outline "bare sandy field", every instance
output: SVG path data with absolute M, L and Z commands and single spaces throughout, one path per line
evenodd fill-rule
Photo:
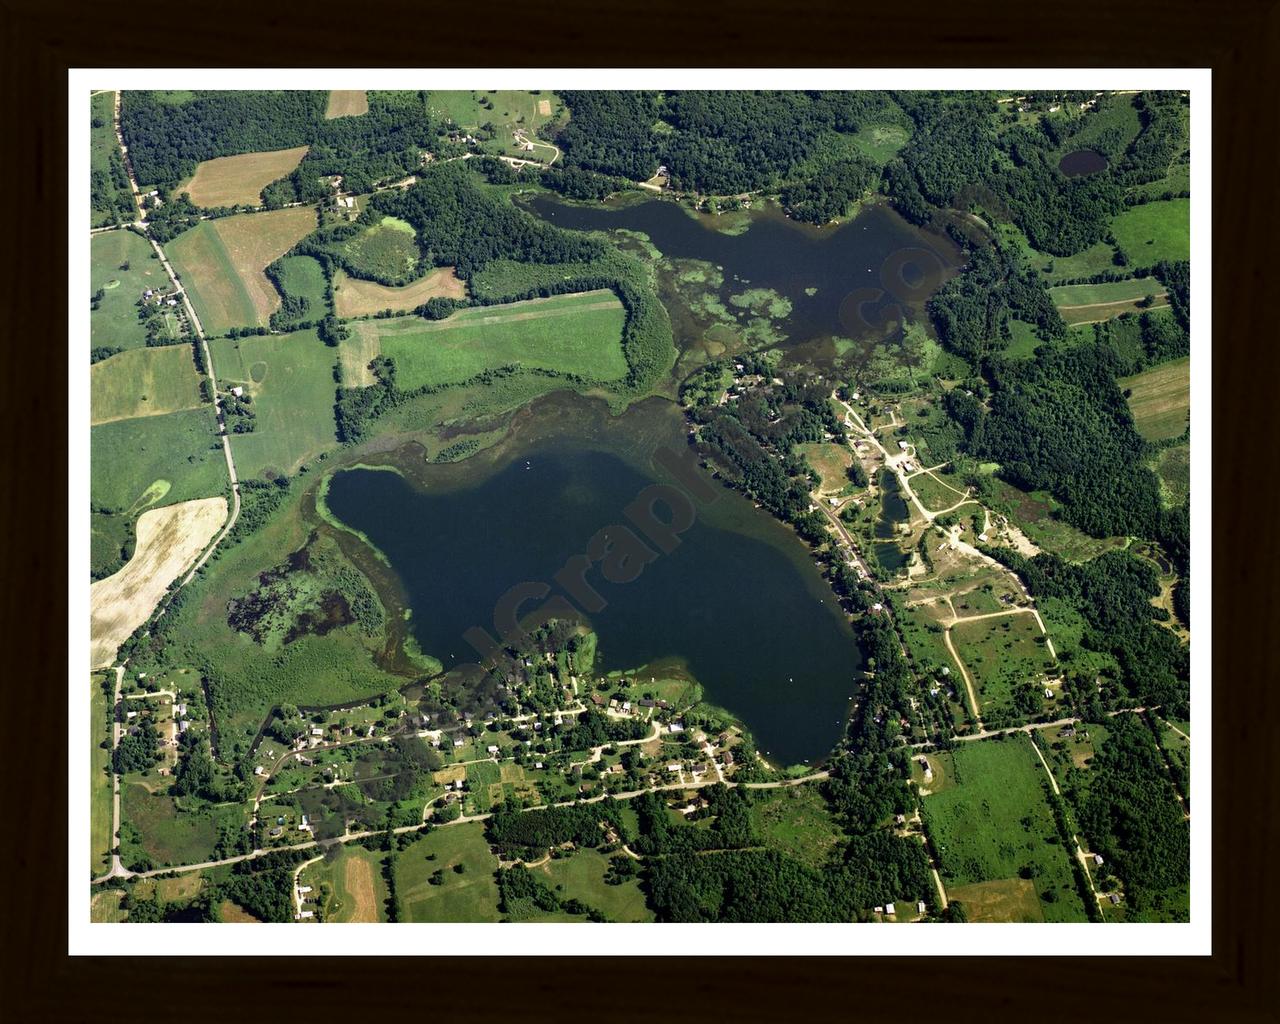
M 268 184 L 291 173 L 298 165 L 307 151 L 307 146 L 281 150 L 245 154 L 217 158 L 201 162 L 189 182 L 179 190 L 186 191 L 195 205 L 208 208 L 242 205 L 258 205 L 261 201 L 261 191 Z
M 421 279 L 401 287 L 389 287 L 374 282 L 351 278 L 339 269 L 334 276 L 334 298 L 336 315 L 343 318 L 374 314 L 385 309 L 400 311 L 415 309 L 433 297 L 462 298 L 466 296 L 466 282 L 456 277 L 452 267 L 442 267 L 431 271 Z
M 193 500 L 145 512 L 138 520 L 136 528 L 137 543 L 134 555 L 118 573 L 91 585 L 91 670 L 110 667 L 120 644 L 151 615 L 170 584 L 192 565 L 225 522 L 228 511 L 226 498 L 219 496 Z

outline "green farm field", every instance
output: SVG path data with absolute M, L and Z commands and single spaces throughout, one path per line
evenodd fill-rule
M 134 782 L 131 777 L 122 781 L 122 819 L 136 830 L 140 837 L 138 844 L 127 843 L 122 835 L 122 853 L 127 863 L 132 852 L 141 849 L 158 865 L 194 863 L 212 859 L 218 838 L 220 823 L 227 822 L 230 827 L 247 824 L 247 809 L 241 805 L 216 806 L 194 811 L 180 811 L 173 797 L 167 795 L 168 779 L 154 775 L 149 779 Z M 153 793 L 144 782 L 158 788 Z
M 484 838 L 483 823 L 476 822 L 440 827 L 401 851 L 396 862 L 397 891 L 402 903 L 404 919 L 413 922 L 495 922 L 499 920 L 497 886 L 493 875 L 499 864 Z M 437 870 L 442 870 L 442 885 L 432 885 L 428 879 Z M 465 868 L 461 874 L 452 869 L 459 863 Z
M 195 409 L 101 424 L 91 429 L 91 498 L 92 504 L 136 515 L 152 504 L 168 504 L 221 494 L 227 487 L 226 463 L 217 437 L 215 417 L 211 405 Z
M 497 307 L 478 307 L 457 312 L 443 321 L 429 322 L 408 318 L 377 321 L 380 350 L 396 362 L 398 384 L 406 390 L 431 385 L 459 384 L 486 370 L 512 364 L 603 381 L 621 380 L 628 368 L 620 343 L 625 312 L 618 298 L 604 290 L 525 301 Z
M 91 426 L 139 417 L 155 416 L 197 408 L 203 403 L 200 394 L 200 375 L 196 369 L 192 347 L 186 344 L 128 350 L 92 365 L 90 369 Z
M 1161 260 L 1187 260 L 1190 256 L 1190 199 L 1173 199 L 1148 203 L 1130 208 L 1115 217 L 1112 223 L 1112 231 L 1121 248 L 1127 253 L 1132 263 L 1139 266 L 1149 266 Z
M 835 493 L 840 491 L 850 483 L 847 471 L 852 462 L 852 453 L 846 445 L 818 442 L 809 442 L 795 446 L 797 450 L 822 479 L 821 491 Z
M 245 214 L 204 221 L 170 241 L 165 250 L 189 295 L 206 333 L 215 337 L 234 327 L 265 326 L 271 313 L 280 307 L 280 296 L 263 271 L 317 226 L 315 211 L 304 206 L 262 213 Z
M 219 339 L 211 343 L 211 354 L 223 391 L 239 385 L 252 399 L 251 408 L 255 414 L 255 429 L 250 433 L 232 434 L 231 443 L 241 478 L 292 474 L 303 462 L 336 445 L 334 413 L 336 351 L 323 343 L 313 329 L 284 335 L 254 336 L 237 339 Z
M 104 290 L 98 308 L 90 313 L 90 347 L 141 348 L 146 346 L 146 332 L 138 316 L 137 303 L 145 290 L 169 290 L 171 283 L 149 243 L 131 230 L 117 230 L 91 236 L 90 244 L 90 291 Z
M 957 623 L 952 629 L 952 641 L 975 683 L 981 709 L 984 715 L 997 710 L 1013 710 L 1015 688 L 1027 683 L 1037 684 L 1052 660 L 1045 645 L 1036 641 L 1042 635 L 1032 614 L 1022 613 Z
M 956 784 L 924 798 L 924 818 L 940 859 L 940 869 L 949 893 L 957 900 L 953 887 L 1007 881 L 1011 898 L 1023 873 L 1033 877 L 1040 915 L 1047 921 L 1085 921 L 1085 912 L 1074 885 L 1069 852 L 1059 843 L 1057 827 L 1043 789 L 1048 780 L 1028 737 L 1019 733 L 1008 739 L 961 744 L 952 754 Z M 1026 906 L 1020 896 L 1012 902 Z
M 1154 277 L 1143 277 L 1120 281 L 1052 287 L 1049 291 L 1050 297 L 1058 308 L 1139 300 L 1149 293 L 1157 296 L 1164 295 L 1165 287 Z
M 1155 366 L 1135 376 L 1118 380 L 1117 385 L 1128 394 L 1127 399 L 1137 430 L 1144 437 L 1153 441 L 1180 436 L 1187 427 L 1190 408 L 1190 357 L 1185 357 Z

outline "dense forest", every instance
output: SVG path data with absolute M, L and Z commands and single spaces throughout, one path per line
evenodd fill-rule
M 121 94 L 120 126 L 138 182 L 145 184 L 173 185 L 194 173 L 197 163 L 217 157 L 297 147 L 312 142 L 323 120 L 329 91 L 284 91 L 234 90 L 203 92 L 182 103 L 171 102 L 158 92 L 127 90 Z
M 674 92 L 561 92 L 573 117 L 558 137 L 569 166 L 639 181 L 652 177 L 660 165 L 667 166 L 674 189 L 726 195 L 777 187 L 797 173 L 830 133 L 855 133 L 867 120 L 884 115 L 892 100 L 883 92 L 700 91 Z M 856 179 L 852 166 L 832 174 L 822 190 L 830 190 L 838 176 L 851 188 Z
M 1145 463 L 1151 447 L 1136 431 L 1127 405 L 1115 379 L 1121 368 L 1111 350 L 1095 343 L 1068 348 L 1041 351 L 1035 360 L 994 360 L 988 369 L 992 392 L 989 412 L 974 398 L 954 392 L 948 395 L 948 409 L 966 430 L 968 450 L 980 459 L 999 462 L 1001 475 L 1024 490 L 1048 490 L 1063 503 L 1062 518 L 1093 536 L 1135 535 L 1152 539 L 1158 535 L 1162 511 L 1159 482 Z
M 1189 824 L 1183 817 L 1162 758 L 1151 731 L 1138 715 L 1126 714 L 1106 720 L 1107 735 L 1090 764 L 1086 778 L 1076 771 L 1068 778 L 1068 792 L 1077 810 L 1079 822 L 1095 849 L 1103 855 L 1106 868 L 1123 880 L 1127 904 L 1136 912 L 1165 911 L 1177 900 L 1177 891 L 1190 883 Z

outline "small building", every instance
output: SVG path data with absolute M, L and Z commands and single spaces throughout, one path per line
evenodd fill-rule
M 676 734 L 684 732 L 686 730 L 682 722 L 673 722 L 668 725 L 668 732 L 672 734 Z
M 894 915 L 896 912 L 895 903 L 886 903 L 885 906 L 885 911 L 884 911 L 886 915 Z
M 631 705 L 630 701 L 624 701 L 621 706 L 621 710 L 624 712 L 630 712 L 631 708 Z
M 667 765 L 667 772 L 681 772 L 681 765 L 677 763 L 671 763 Z
M 1096 866 L 1102 866 L 1104 863 L 1104 858 L 1099 854 L 1093 854 L 1093 859 Z
M 302 910 L 298 916 L 300 920 L 310 919 L 314 917 L 314 912 L 310 910 Z
M 489 754 L 495 754 L 499 752 L 499 747 L 495 745 L 489 744 L 486 749 Z
M 184 703 L 175 704 L 175 713 L 177 717 L 185 717 L 188 712 L 187 705 Z
M 298 887 L 298 893 L 304 895 L 313 891 L 311 886 L 304 885 Z
M 461 739 L 454 739 L 453 744 L 454 748 L 461 748 L 464 744 L 465 741 Z
M 873 912 L 878 913 L 883 913 L 885 908 L 881 905 L 876 905 L 878 906 L 873 907 Z
M 649 708 L 655 707 L 655 701 L 651 699 L 643 699 L 638 702 L 639 706 Z
M 188 732 L 189 722 L 183 719 L 179 724 L 179 732 L 183 733 Z
M 534 769 L 543 769 L 543 762 L 539 761 L 534 762 Z
M 1113 905 L 1117 905 L 1121 902 L 1120 895 L 1113 893 L 1108 895 L 1109 902 Z
M 312 736 L 323 736 L 323 729 L 318 726 L 313 726 L 310 731 Z
M 899 813 L 895 817 L 895 823 L 899 825 L 904 825 L 906 820 L 904 814 Z
M 1045 698 L 1052 699 L 1054 696 L 1054 691 L 1049 687 L 1044 687 L 1044 694 Z
M 131 710 L 126 713 L 127 720 L 130 720 L 138 716 L 138 712 Z
M 260 776 L 264 773 L 264 769 L 262 765 L 257 765 L 254 769 L 254 775 Z
M 950 676 L 950 667 L 944 666 L 941 670 L 941 674 L 944 676 Z
M 269 835 L 273 838 L 279 838 L 283 833 L 283 829 L 278 826 L 271 828 Z
M 603 707 L 606 702 L 602 695 L 593 692 L 590 697 L 593 704 L 599 707 Z
M 238 398 L 243 397 L 244 393 L 244 390 L 242 386 L 234 386 L 230 389 L 230 393 L 234 396 Z
M 904 451 L 908 449 L 908 443 L 902 439 L 897 442 L 900 450 Z

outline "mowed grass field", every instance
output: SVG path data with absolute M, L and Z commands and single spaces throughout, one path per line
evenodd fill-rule
M 109 678 L 106 674 L 93 674 L 90 683 L 90 731 L 91 753 L 90 759 L 91 827 L 91 871 L 94 876 L 104 873 L 109 868 L 112 843 L 112 786 L 110 766 L 111 758 L 110 742 L 111 732 L 108 722 L 109 700 L 103 688 L 103 681 Z
M 1056 825 L 1043 788 L 1048 779 L 1026 734 L 1015 734 L 1012 738 L 960 744 L 952 753 L 956 784 L 924 798 L 924 819 L 940 859 L 940 870 L 951 899 L 958 899 L 955 888 L 981 883 L 1005 883 L 999 903 L 1023 908 L 1023 919 L 1054 921 L 1084 921 L 1086 913 L 1074 886 L 1069 852 L 1060 844 Z M 1018 883 L 1023 872 L 1032 876 L 1040 918 L 1034 917 Z
M 1051 659 L 1046 645 L 1037 641 L 1041 634 L 1033 614 L 1021 613 L 958 623 L 952 627 L 952 641 L 975 684 L 983 714 L 998 709 L 1012 709 L 1015 688 L 1026 683 L 1038 683 Z
M 282 150 L 250 153 L 213 159 L 201 162 L 192 178 L 178 189 L 186 192 L 197 206 L 208 208 L 243 205 L 260 205 L 261 191 L 267 185 L 291 173 L 303 159 L 309 147 L 303 146 Z
M 107 423 L 91 427 L 91 503 L 132 515 L 164 498 L 166 504 L 221 494 L 227 486 L 226 465 L 211 405 L 189 410 Z
M 138 317 L 137 303 L 145 290 L 169 290 L 171 283 L 148 241 L 131 230 L 117 230 L 90 236 L 90 292 L 102 289 L 104 293 L 98 308 L 90 313 L 90 347 L 108 346 L 123 349 L 142 348 L 146 346 L 146 333 Z
M 908 482 L 913 491 L 929 511 L 937 512 L 954 507 L 968 498 L 965 488 L 957 475 L 950 479 L 927 472 L 910 476 Z M 977 506 L 970 508 L 962 507 L 956 510 L 958 514 L 975 511 Z
M 1189 375 L 1190 356 L 1155 366 L 1135 376 L 1121 379 L 1117 382 L 1121 389 L 1128 394 L 1127 401 L 1138 431 L 1144 437 L 1153 441 L 1181 435 L 1187 426 L 1190 406 Z
M 620 301 L 608 290 L 588 292 L 459 311 L 443 321 L 428 322 L 413 318 L 377 321 L 380 351 L 396 363 L 398 384 L 404 389 L 461 382 L 485 370 L 512 364 L 608 381 L 621 379 L 628 369 L 620 342 L 625 313 Z
M 588 906 L 601 911 L 612 922 L 630 923 L 654 921 L 653 913 L 647 906 L 637 877 L 620 885 L 607 885 L 604 880 L 610 858 L 594 850 L 584 849 L 576 852 L 569 858 L 551 860 L 532 870 L 537 877 L 563 899 L 577 899 Z M 626 857 L 625 853 L 619 852 L 613 856 Z
M 1081 285 L 1062 286 L 1050 289 L 1050 296 L 1067 325 L 1097 322 L 1113 318 L 1127 312 L 1141 312 L 1147 308 L 1157 308 L 1168 305 L 1167 293 L 1163 285 L 1155 278 L 1145 277 L 1123 281 Z M 1145 307 L 1139 304 L 1149 295 L 1155 298 L 1152 307 Z
M 138 417 L 154 416 L 195 408 L 201 404 L 200 376 L 196 369 L 192 347 L 188 344 L 126 350 L 90 367 L 91 426 Z
M 282 335 L 254 336 L 238 339 L 219 339 L 211 344 L 211 355 L 223 390 L 240 385 L 251 399 L 250 407 L 255 413 L 255 428 L 251 433 L 231 434 L 231 444 L 241 478 L 291 474 L 304 462 L 336 444 L 334 409 L 336 386 L 333 373 L 338 353 L 320 340 L 314 329 Z
M 391 287 L 374 282 L 350 277 L 340 270 L 335 271 L 333 285 L 336 316 L 344 318 L 375 314 L 386 309 L 397 311 L 413 310 L 435 297 L 466 298 L 467 288 L 466 282 L 457 277 L 452 266 L 433 269 L 417 281 L 398 287 Z
M 413 922 L 495 922 L 499 920 L 497 886 L 493 876 L 499 864 L 484 838 L 483 823 L 478 822 L 437 828 L 402 851 L 397 858 L 397 891 L 402 904 L 404 919 Z M 428 879 L 437 869 L 443 872 L 442 885 L 432 885 Z M 465 870 L 459 874 L 452 869 L 460 863 Z
M 1134 265 L 1149 266 L 1161 260 L 1185 260 L 1190 258 L 1190 233 L 1189 228 L 1190 200 L 1185 198 L 1152 202 L 1129 208 L 1115 217 L 1112 222 L 1112 231 L 1118 243 Z
M 331 90 L 325 115 L 326 119 L 331 119 L 344 116 L 354 116 L 363 114 L 368 111 L 368 100 L 366 90 Z
M 316 214 L 311 208 L 300 207 L 262 213 L 244 214 L 203 222 L 169 242 L 166 252 L 189 295 L 207 335 L 223 334 L 232 327 L 265 326 L 270 316 L 280 305 L 280 296 L 263 270 L 316 228 Z

